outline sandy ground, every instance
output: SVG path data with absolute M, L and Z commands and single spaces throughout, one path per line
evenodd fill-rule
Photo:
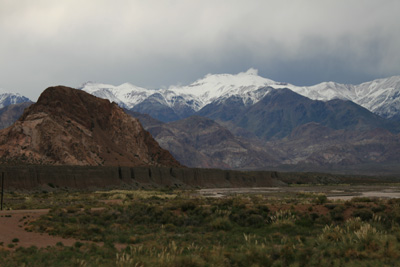
M 4 248 L 7 249 L 8 244 L 14 244 L 14 249 L 18 247 L 27 247 L 34 246 L 41 248 L 49 246 L 53 246 L 60 242 L 65 246 L 72 246 L 78 241 L 84 243 L 92 243 L 94 242 L 80 240 L 71 238 L 64 238 L 56 236 L 52 236 L 45 233 L 28 232 L 24 229 L 24 225 L 49 212 L 49 209 L 37 209 L 35 210 L 22 210 L 0 211 L 0 248 Z M 127 246 L 124 244 L 114 244 L 116 248 L 120 250 Z M 96 245 L 103 246 L 103 242 L 96 242 Z M 18 237 L 19 242 L 14 242 L 12 241 Z M 91 210 L 100 210 L 104 208 L 94 208 Z
M 24 223 L 35 219 L 49 212 L 49 209 L 40 209 L 36 210 L 22 210 L 4 211 L 0 211 L 0 243 L 3 242 L 3 247 L 7 247 L 7 245 L 12 243 L 16 247 L 21 246 L 25 247 L 29 247 L 33 245 L 39 247 L 44 247 L 56 245 L 58 242 L 62 242 L 64 245 L 69 246 L 73 245 L 78 240 L 74 239 L 65 239 L 60 237 L 52 236 L 45 234 L 32 232 L 28 232 L 24 230 Z M 11 241 L 16 238 L 20 240 L 17 242 L 13 242 Z

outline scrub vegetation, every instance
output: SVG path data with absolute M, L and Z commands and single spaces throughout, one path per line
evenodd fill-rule
M 235 195 L 218 198 L 201 197 L 193 191 L 144 191 L 115 190 L 111 191 L 59 193 L 38 193 L 25 208 L 44 207 L 51 208 L 49 213 L 26 225 L 26 230 L 82 240 L 71 246 L 65 246 L 61 243 L 48 248 L 27 247 L 8 248 L 6 244 L 0 245 L 0 266 L 220 266 L 395 266 L 400 260 L 400 200 L 392 199 L 353 198 L 349 201 L 329 201 L 324 194 L 302 193 L 287 196 L 245 195 Z M 29 197 L 21 193 L 14 193 L 15 198 Z M 15 203 L 13 207 L 21 207 L 25 202 Z M 64 201 L 68 195 L 70 201 Z

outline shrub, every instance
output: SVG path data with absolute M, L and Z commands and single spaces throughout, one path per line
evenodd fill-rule
M 363 202 L 367 203 L 370 202 L 374 202 L 368 197 L 355 197 L 350 201 L 355 202 Z
M 329 203 L 330 204 L 326 204 L 323 206 L 330 210 L 332 210 L 338 206 L 337 204 Z
M 191 210 L 194 210 L 195 209 L 197 205 L 192 201 L 185 201 L 185 202 L 181 204 L 181 210 L 184 212 Z
M 294 225 L 295 221 L 297 220 L 297 216 L 290 211 L 276 211 L 275 214 L 269 217 L 269 221 L 274 225 L 279 226 L 286 225 L 290 225 L 288 226 Z
M 185 256 L 180 256 L 175 259 L 172 264 L 174 266 L 181 267 L 179 266 L 186 267 L 191 267 L 202 266 L 206 266 L 205 261 L 200 257 L 196 255 L 183 255 Z
M 253 214 L 249 216 L 246 220 L 246 225 L 249 226 L 260 226 L 264 223 L 264 219 L 261 215 Z
M 314 225 L 314 221 L 311 216 L 304 216 L 302 217 L 296 221 L 296 225 L 302 226 L 305 227 L 312 227 Z
M 327 202 L 327 200 L 328 200 L 326 195 L 324 194 L 319 194 L 319 196 L 318 194 L 314 200 L 314 203 L 319 204 L 323 204 Z
M 224 230 L 226 231 L 232 229 L 232 224 L 228 217 L 218 217 L 211 222 L 210 223 L 210 227 L 214 230 Z
M 373 227 L 369 224 L 367 223 L 365 224 L 364 224 L 356 231 L 354 233 L 358 240 L 362 242 L 369 241 L 379 234 L 379 232 Z
M 267 207 L 269 206 L 263 205 L 257 205 L 256 208 L 262 213 L 269 213 L 270 211 L 271 210 Z
M 320 217 L 317 213 L 310 213 L 309 215 L 312 221 L 314 221 Z
M 331 219 L 335 221 L 343 221 L 344 219 L 344 215 L 343 213 L 345 209 L 344 206 L 337 206 L 332 210 L 330 211 Z
M 386 206 L 382 204 L 379 205 L 375 207 L 372 207 L 371 209 L 374 213 L 381 212 L 385 211 L 386 210 Z
M 344 237 L 345 231 L 339 226 L 326 225 L 322 233 L 319 237 L 320 240 L 323 240 L 337 242 L 342 241 Z
M 84 244 L 81 242 L 78 241 L 74 243 L 74 247 L 79 248 L 83 246 Z
M 370 210 L 363 208 L 364 209 L 355 210 L 352 214 L 353 217 L 358 217 L 363 221 L 368 221 L 372 219 L 373 215 L 373 214 Z

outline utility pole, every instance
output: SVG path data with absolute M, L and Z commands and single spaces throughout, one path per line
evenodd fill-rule
M 1 198 L 1 210 L 3 210 L 3 203 L 4 189 L 4 172 L 2 172 L 2 180 L 1 185 L 2 183 Z

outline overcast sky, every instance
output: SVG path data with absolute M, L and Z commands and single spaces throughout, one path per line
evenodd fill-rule
M 60 84 L 75 87 L 89 80 L 117 85 L 127 82 L 147 88 L 162 88 L 178 84 L 188 84 L 210 73 L 237 73 L 252 68 L 258 69 L 261 76 L 275 80 L 300 85 L 310 85 L 325 81 L 357 84 L 377 78 L 400 75 L 400 0 L 296 0 L 291 1 L 243 0 L 115 0 L 111 1 L 101 0 L 0 0 L 0 88 L 6 91 L 18 92 L 36 101 L 40 93 L 47 87 Z

